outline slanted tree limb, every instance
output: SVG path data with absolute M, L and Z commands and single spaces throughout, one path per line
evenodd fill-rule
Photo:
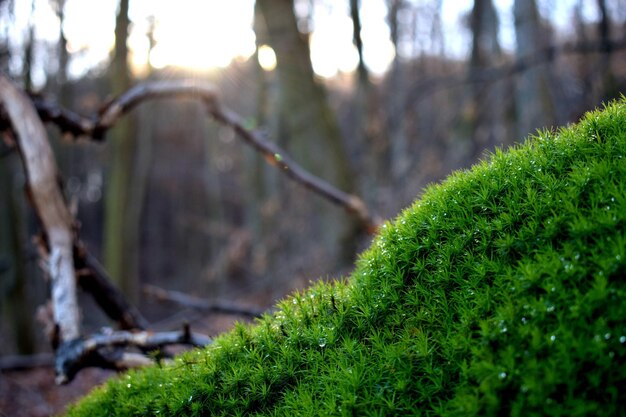
M 103 266 L 98 261 L 95 257 L 88 252 L 81 242 L 77 242 L 75 249 L 75 264 L 78 271 L 78 283 L 82 289 L 91 294 L 94 299 L 107 316 L 118 323 L 122 329 L 128 330 L 135 329 L 143 330 L 149 327 L 148 322 L 134 306 L 130 304 L 121 292 L 112 282 Z
M 17 146 L 22 159 L 32 202 L 44 229 L 46 246 L 45 261 L 46 273 L 50 276 L 54 322 L 57 329 L 56 339 L 59 344 L 69 343 L 80 337 L 80 319 L 76 293 L 76 283 L 73 256 L 73 246 L 75 238 L 75 222 L 68 208 L 58 184 L 58 169 L 43 125 L 30 99 L 7 79 L 0 74 L 0 105 L 6 113 L 17 138 Z
M 230 314 L 245 316 L 253 318 L 259 317 L 263 314 L 264 310 L 251 308 L 246 308 L 230 303 L 220 303 L 214 302 L 177 291 L 164 289 L 153 285 L 143 285 L 143 292 L 147 295 L 161 301 L 173 302 L 182 306 L 199 310 L 210 312 Z
M 335 204 L 339 205 L 358 218 L 369 233 L 375 233 L 381 221 L 378 217 L 371 213 L 361 198 L 342 191 L 327 182 L 305 170 L 275 143 L 270 141 L 258 130 L 249 129 L 241 116 L 221 104 L 216 90 L 212 85 L 196 80 L 167 80 L 139 84 L 105 104 L 97 116 L 90 118 L 83 117 L 45 101 L 38 97 L 32 97 L 42 120 L 53 122 L 66 134 L 74 136 L 87 136 L 97 140 L 103 140 L 106 133 L 123 115 L 144 101 L 161 98 L 181 97 L 200 100 L 206 107 L 208 113 L 217 121 L 232 128 L 245 142 L 263 155 L 268 163 L 278 168 L 291 179 Z

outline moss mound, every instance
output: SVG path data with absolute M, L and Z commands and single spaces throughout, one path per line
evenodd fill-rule
M 73 416 L 120 415 L 469 415 L 624 415 L 626 410 L 626 239 L 626 99 L 588 115 L 577 125 L 530 139 L 526 144 L 494 155 L 468 171 L 455 173 L 443 183 L 428 188 L 422 198 L 393 222 L 386 224 L 370 249 L 362 255 L 350 279 L 332 284 L 320 283 L 279 303 L 278 310 L 252 326 L 239 325 L 205 350 L 182 355 L 173 366 L 132 372 L 95 391 L 69 411 Z

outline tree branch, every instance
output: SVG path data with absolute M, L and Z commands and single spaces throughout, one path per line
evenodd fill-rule
M 0 122 L 5 129 L 9 127 L 24 165 L 30 199 L 43 228 L 43 235 L 38 244 L 44 268 L 51 281 L 51 311 L 52 344 L 56 351 L 54 363 L 58 383 L 68 383 L 80 369 L 89 366 L 118 369 L 153 363 L 146 355 L 125 352 L 124 347 L 132 346 L 146 351 L 172 344 L 186 344 L 196 346 L 204 346 L 211 343 L 211 338 L 191 332 L 187 324 L 182 331 L 154 333 L 121 331 L 95 335 L 85 339 L 81 338 L 79 313 L 76 288 L 77 268 L 81 273 L 80 285 L 91 293 L 104 311 L 125 329 L 144 329 L 148 323 L 139 313 L 110 282 L 104 269 L 86 250 L 79 240 L 75 221 L 66 203 L 58 181 L 59 176 L 54 157 L 43 124 L 30 99 L 7 79 L 0 74 Z M 49 120 L 63 120 L 62 126 L 73 134 L 95 125 L 63 111 L 52 113 L 53 106 L 42 106 Z M 17 360 L 8 365 L 14 367 L 23 366 L 25 362 Z M 37 357 L 35 363 L 42 363 L 48 360 Z
M 185 97 L 201 101 L 206 107 L 208 113 L 217 121 L 232 128 L 245 142 L 262 154 L 267 162 L 279 169 L 291 179 L 335 204 L 339 205 L 359 219 L 369 233 L 375 233 L 381 220 L 369 211 L 364 202 L 357 196 L 343 192 L 327 182 L 305 170 L 285 153 L 285 151 L 273 142 L 269 141 L 260 131 L 247 129 L 244 119 L 236 113 L 221 104 L 216 91 L 212 85 L 195 80 L 168 80 L 139 84 L 107 103 L 100 111 L 98 116 L 93 118 L 85 118 L 67 110 L 61 109 L 58 105 L 47 102 L 38 97 L 32 98 L 42 120 L 53 122 L 66 134 L 74 136 L 89 136 L 96 140 L 103 140 L 106 133 L 116 122 L 119 118 L 144 101 L 161 98 Z
M 84 247 L 81 242 L 77 242 L 75 249 L 75 256 L 74 261 L 79 274 L 78 284 L 87 292 L 91 294 L 96 302 L 109 318 L 119 323 L 120 327 L 127 330 L 136 329 L 142 330 L 148 328 L 149 323 L 134 306 L 129 303 L 119 289 L 114 286 L 106 271 L 96 258 L 89 253 Z
M 58 172 L 53 153 L 48 141 L 44 127 L 32 103 L 26 95 L 15 87 L 8 79 L 0 74 L 0 104 L 4 109 L 15 134 L 18 150 L 21 155 L 32 201 L 44 229 L 46 241 L 45 268 L 51 280 L 52 301 L 54 322 L 57 330 L 56 341 L 62 344 L 71 342 L 80 336 L 80 322 L 76 291 L 76 281 L 73 257 L 73 245 L 75 238 L 75 224 L 58 184 Z
M 261 316 L 264 311 L 260 309 L 246 308 L 229 303 L 213 303 L 205 299 L 187 294 L 178 291 L 168 290 L 152 285 L 143 285 L 143 293 L 160 301 L 166 301 L 175 303 L 185 307 L 211 312 L 231 314 L 245 316 L 253 318 Z
M 59 385 L 71 381 L 78 371 L 86 367 L 93 366 L 110 369 L 120 370 L 153 364 L 153 360 L 142 354 L 135 354 L 127 352 L 123 349 L 129 346 L 136 347 L 144 351 L 153 351 L 168 345 L 183 344 L 198 347 L 207 346 L 213 342 L 209 337 L 190 331 L 189 325 L 185 325 L 181 331 L 161 332 L 133 332 L 123 331 L 95 334 L 84 340 L 78 339 L 71 342 L 58 349 L 55 362 L 56 381 Z

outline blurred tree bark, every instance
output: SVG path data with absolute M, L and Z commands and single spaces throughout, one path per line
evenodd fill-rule
M 529 68 L 518 76 L 515 95 L 517 137 L 524 137 L 543 126 L 549 121 L 554 120 L 552 100 L 550 94 L 550 82 L 549 65 L 540 65 Z M 551 41 L 550 33 L 543 27 L 537 5 L 535 0 L 516 0 L 513 7 L 517 45 L 516 58 L 522 59 L 550 45 Z
M 375 191 L 378 187 L 378 180 L 386 181 L 390 179 L 388 175 L 390 160 L 389 150 L 390 146 L 388 138 L 383 136 L 384 129 L 378 129 L 381 119 L 377 111 L 378 106 L 377 93 L 370 80 L 370 74 L 365 64 L 363 39 L 361 35 L 362 27 L 360 15 L 361 0 L 350 0 L 350 11 L 353 28 L 353 42 L 359 57 L 356 74 L 350 121 L 351 142 L 356 149 L 356 154 L 361 155 L 360 161 L 355 161 L 358 165 L 361 187 L 367 201 L 371 204 L 375 202 L 376 196 Z
M 51 0 L 50 3 L 59 21 L 59 33 L 57 50 L 58 52 L 58 66 L 56 76 L 53 80 L 53 84 L 58 96 L 59 103 L 66 106 L 70 104 L 70 95 L 68 80 L 68 71 L 69 61 L 68 42 L 64 32 L 65 14 L 65 8 L 66 0 Z
M 109 135 L 108 141 L 110 162 L 105 200 L 104 250 L 104 263 L 110 275 L 132 303 L 138 298 L 137 253 L 139 224 L 137 204 L 141 204 L 140 196 L 132 193 L 133 188 L 132 183 L 134 179 L 133 164 L 135 158 L 136 142 L 134 138 L 134 127 L 131 119 L 132 115 L 128 115 L 119 121 Z M 131 79 L 129 66 L 127 41 L 129 34 L 130 21 L 128 16 L 129 0 L 120 0 L 117 14 L 115 30 L 115 43 L 110 76 L 111 92 L 115 95 L 120 94 L 131 87 Z
M 388 12 L 387 20 L 389 24 L 391 40 L 396 50 L 396 54 L 393 61 L 388 77 L 389 99 L 386 122 L 386 128 L 388 133 L 390 144 L 390 171 L 395 182 L 400 180 L 410 166 L 410 159 L 408 153 L 408 140 L 405 132 L 406 126 L 405 108 L 406 92 L 405 84 L 406 80 L 406 75 L 399 56 L 397 52 L 399 47 L 400 33 L 400 14 L 406 11 L 407 5 L 404 0 L 387 0 Z
M 6 323 L 11 330 L 18 352 L 25 354 L 32 353 L 34 349 L 34 332 L 32 319 L 33 309 L 30 301 L 26 270 L 26 257 L 24 252 L 25 240 L 24 208 L 22 202 L 21 204 L 23 188 L 15 185 L 21 176 L 21 168 L 12 157 L 0 157 L 0 291 L 0 312 L 2 317 L 7 319 Z
M 246 223 L 252 234 L 252 238 L 256 243 L 253 247 L 251 271 L 254 275 L 265 276 L 267 270 L 273 269 L 276 256 L 276 245 L 271 245 L 269 237 L 275 229 L 275 222 L 278 221 L 275 210 L 271 210 L 273 198 L 280 200 L 278 194 L 282 191 L 276 186 L 277 180 L 277 172 L 269 167 L 260 154 L 255 150 L 246 147 L 245 152 L 246 186 Z M 274 72 L 269 73 L 261 66 L 258 60 L 259 47 L 270 44 L 260 6 L 260 2 L 256 1 L 254 11 L 254 31 L 256 35 L 256 48 L 255 59 L 257 82 L 256 125 L 265 127 L 272 138 L 276 136 L 276 127 L 270 125 L 272 119 L 270 114 L 275 98 L 271 88 Z
M 22 80 L 25 91 L 33 91 L 32 70 L 33 64 L 35 57 L 35 26 L 33 21 L 35 9 L 35 1 L 31 1 L 31 9 L 27 29 L 27 34 L 24 46 L 24 50 L 22 70 Z
M 21 164 L 7 152 L 0 156 L 0 316 L 2 320 L 0 325 L 6 325 L 12 337 L 18 352 L 24 354 L 32 353 L 35 349 L 34 332 L 32 318 L 32 309 L 26 271 L 25 237 L 26 229 L 23 203 L 23 190 L 20 186 L 20 180 L 23 176 Z M 34 27 L 30 22 L 24 53 L 23 79 L 26 87 L 32 87 L 30 72 L 30 66 L 33 57 Z M 8 74 L 10 55 L 7 30 L 0 40 L 0 72 Z
M 471 103 L 469 114 L 469 124 L 472 141 L 472 149 L 471 153 L 472 159 L 479 157 L 485 149 L 497 144 L 504 135 L 503 123 L 504 119 L 505 97 L 502 85 L 498 84 L 487 84 L 480 83 L 471 85 Z M 501 58 L 501 50 L 498 37 L 499 23 L 498 16 L 492 0 L 475 0 L 469 22 L 472 35 L 472 44 L 470 60 L 470 75 L 496 65 Z
M 619 97 L 620 91 L 611 68 L 612 56 L 613 51 L 611 45 L 611 25 L 610 18 L 605 0 L 597 0 L 597 5 L 600 17 L 598 24 L 598 36 L 602 45 L 601 50 L 601 55 L 597 65 L 597 70 L 601 93 L 599 98 L 605 101 Z M 594 106 L 600 103 L 593 103 Z
M 292 0 L 258 0 L 259 7 L 264 18 L 268 41 L 276 53 L 278 77 L 280 85 L 280 116 L 289 140 L 285 147 L 304 168 L 325 179 L 344 191 L 353 192 L 356 187 L 353 173 L 346 153 L 337 121 L 333 112 L 328 104 L 324 88 L 316 81 L 311 62 L 309 45 L 307 37 L 299 32 Z M 321 224 L 326 243 L 332 248 L 331 253 L 337 253 L 342 264 L 350 258 L 354 257 L 354 247 L 357 230 L 357 221 L 344 213 L 339 213 L 331 219 L 324 219 Z

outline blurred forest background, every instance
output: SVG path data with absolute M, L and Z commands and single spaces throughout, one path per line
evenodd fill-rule
M 149 2 L 118 0 L 83 2 L 72 0 L 0 0 L 0 70 L 20 85 L 84 115 L 93 114 L 107 100 L 141 81 L 180 78 L 202 79 L 217 85 L 225 104 L 247 119 L 248 127 L 262 130 L 305 168 L 343 190 L 359 195 L 381 218 L 393 217 L 419 195 L 423 187 L 475 162 L 488 150 L 515 144 L 537 130 L 574 122 L 588 110 L 626 91 L 626 0 L 480 0 L 468 1 L 420 0 L 280 0 Z M 279 298 L 314 279 L 345 276 L 369 238 L 344 211 L 289 180 L 231 132 L 210 119 L 199 104 L 190 100 L 163 100 L 144 103 L 118 123 L 103 143 L 63 139 L 54 126 L 48 126 L 67 194 L 81 224 L 80 235 L 122 289 L 159 330 L 207 316 L 145 295 L 145 285 L 180 291 L 212 301 L 228 301 L 252 308 L 268 308 Z M 7 142 L 0 144 L 0 356 L 50 351 L 36 318 L 37 307 L 46 301 L 46 283 L 38 267 L 36 250 L 31 240 L 39 228 L 25 198 L 23 169 L 18 155 Z M 108 323 L 86 298 L 83 303 L 85 326 L 94 330 Z M 205 329 L 212 333 L 222 328 L 209 325 Z

